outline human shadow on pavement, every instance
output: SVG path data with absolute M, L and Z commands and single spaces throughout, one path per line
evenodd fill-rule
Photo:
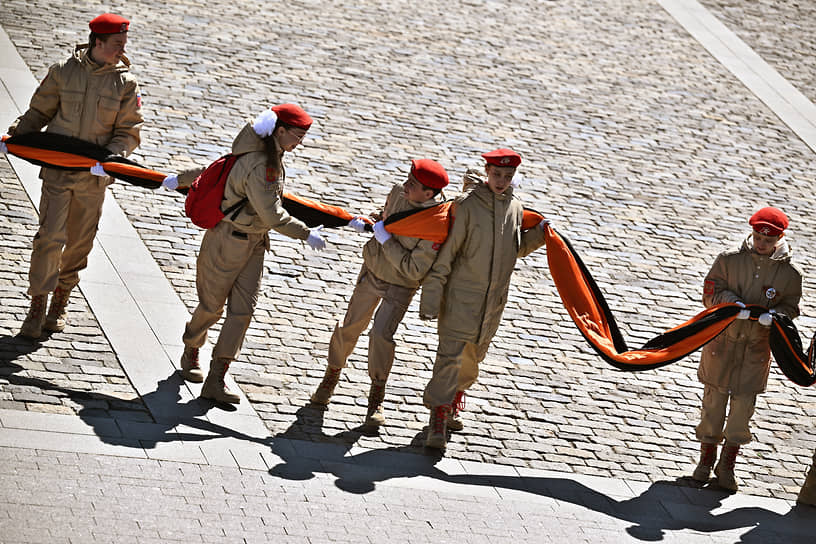
M 364 432 L 359 428 L 330 436 L 321 431 L 324 409 L 308 405 L 298 410 L 296 420 L 287 431 L 273 437 L 271 451 L 283 461 L 268 471 L 272 475 L 287 479 L 304 480 L 323 474 L 335 477 L 335 485 L 346 492 L 360 494 L 373 492 L 379 483 L 390 480 L 423 477 L 438 480 L 440 492 L 444 492 L 448 484 L 467 486 L 494 487 L 507 501 L 514 501 L 534 514 L 541 500 L 539 512 L 548 517 L 558 516 L 558 509 L 569 509 L 569 517 L 580 517 L 580 508 L 630 523 L 626 531 L 631 538 L 646 542 L 656 542 L 669 538 L 672 531 L 691 530 L 703 533 L 713 533 L 746 529 L 739 542 L 773 542 L 767 535 L 778 535 L 778 542 L 799 542 L 797 535 L 779 531 L 790 523 L 809 523 L 811 530 L 816 531 L 816 508 L 812 517 L 792 511 L 784 515 L 759 507 L 736 508 L 719 514 L 714 513 L 732 493 L 711 487 L 701 488 L 688 484 L 687 479 L 654 482 L 637 497 L 625 498 L 604 494 L 577 480 L 567 478 L 489 474 L 450 474 L 438 467 L 443 456 L 433 451 L 417 449 L 425 432 L 419 432 L 408 446 L 379 449 L 353 454 L 349 451 Z M 547 498 L 559 501 L 554 511 Z M 417 455 L 418 451 L 424 451 L 425 455 Z
M 319 405 L 308 403 L 295 412 L 296 419 L 287 430 L 274 436 L 271 445 L 272 452 L 283 461 L 268 471 L 272 475 L 288 479 L 303 480 L 313 478 L 317 473 L 332 474 L 338 477 L 335 483 L 340 488 L 353 493 L 363 493 L 375 490 L 376 482 L 395 477 L 417 476 L 440 460 L 441 454 L 423 447 L 424 430 L 415 435 L 408 446 L 367 451 L 361 454 L 349 455 L 350 450 L 362 436 L 377 436 L 379 430 L 363 425 L 332 435 L 326 433 L 323 428 L 323 419 L 327 409 Z M 395 454 L 400 454 L 404 464 L 396 471 L 381 478 L 376 476 L 378 467 L 354 467 L 357 460 L 372 461 L 376 458 L 375 466 L 384 457 L 390 456 L 392 461 Z M 359 479 L 352 474 L 356 469 L 370 472 Z M 430 455 L 419 455 L 424 452 Z
M 212 402 L 197 398 L 181 403 L 181 388 L 184 384 L 183 378 L 175 371 L 165 378 L 157 382 L 157 388 L 136 400 L 126 400 L 104 392 L 85 391 L 63 386 L 42 378 L 17 375 L 25 368 L 8 360 L 9 346 L 17 343 L 3 336 L 0 340 L 0 351 L 4 354 L 0 360 L 0 380 L 15 386 L 60 393 L 83 408 L 77 409 L 77 414 L 104 443 L 149 449 L 155 448 L 157 444 L 182 441 L 198 442 L 216 438 L 229 437 L 265 445 L 270 445 L 271 437 L 258 438 L 203 419 L 207 412 L 215 406 Z M 148 406 L 161 406 L 163 412 L 158 416 L 147 410 Z M 178 431 L 179 424 L 202 431 L 201 433 Z M 108 410 L 123 412 L 123 418 L 113 418 Z M 138 413 L 149 415 L 151 421 L 139 420 Z M 107 403 L 107 408 L 100 407 L 101 402 Z
M 315 473 L 327 472 L 323 465 L 324 460 L 341 462 L 354 444 L 364 435 L 376 432 L 369 428 L 362 426 L 332 435 L 326 434 L 323 429 L 323 424 L 326 407 L 311 403 L 308 403 L 295 412 L 295 421 L 291 423 L 287 430 L 272 437 L 270 450 L 284 461 L 268 471 L 272 475 L 293 480 L 306 480 L 315 477 Z M 292 441 L 297 441 L 299 448 L 295 448 Z
M 773 517 L 772 513 L 760 508 L 748 507 L 737 509 L 731 512 L 734 516 L 738 515 L 752 521 L 753 529 L 741 535 L 737 543 L 754 544 L 813 544 L 816 528 L 816 508 L 796 504 L 787 513 Z M 780 532 L 779 527 L 787 527 L 798 529 L 800 534 L 784 533 Z

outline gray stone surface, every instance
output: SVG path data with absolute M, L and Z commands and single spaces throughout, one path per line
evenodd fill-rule
M 72 293 L 68 308 L 68 317 L 72 325 L 62 334 L 45 335 L 37 342 L 15 337 L 28 309 L 27 278 L 31 241 L 37 229 L 36 213 L 7 161 L 0 159 L 0 177 L 3 183 L 0 189 L 0 245 L 3 257 L 0 261 L 0 272 L 4 280 L 0 289 L 5 310 L 0 325 L 0 408 L 11 408 L 61 414 L 81 414 L 88 417 L 116 415 L 124 419 L 149 420 L 150 416 L 128 380 L 96 320 L 79 292 Z
M 816 5 L 809 2 L 781 2 L 769 0 L 754 1 L 750 0 L 739 0 L 717 1 L 704 0 L 700 2 L 733 31 L 766 61 L 774 66 L 779 72 L 812 101 L 816 100 L 816 90 L 813 83 L 816 78 L 816 68 L 810 60 L 813 51 L 816 46 Z
M 287 190 L 366 213 L 380 206 L 391 185 L 404 179 L 409 159 L 424 156 L 440 159 L 456 182 L 487 148 L 509 145 L 524 155 L 522 201 L 547 215 L 577 248 L 605 293 L 632 347 L 699 312 L 701 281 L 715 255 L 747 235 L 746 219 L 757 207 L 776 204 L 790 213 L 796 258 L 806 273 L 803 315 L 813 315 L 815 221 L 810 213 L 816 161 L 812 152 L 654 2 L 609 0 L 604 2 L 427 2 L 421 10 L 399 2 L 357 5 L 306 1 L 284 6 L 238 2 L 118 2 L 109 7 L 132 18 L 129 52 L 142 87 L 147 121 L 136 160 L 167 173 L 193 163 L 203 164 L 225 152 L 241 123 L 272 103 L 296 100 L 317 120 L 304 143 L 288 160 Z M 659 370 L 633 374 L 608 369 L 584 343 L 561 306 L 541 252 L 519 262 L 504 321 L 466 406 L 466 430 L 453 438 L 447 455 L 454 459 L 653 482 L 675 479 L 690 472 L 696 452 L 693 433 L 702 389 L 695 376 L 697 356 Z M 377 437 L 359 433 L 368 385 L 364 336 L 327 412 L 305 406 L 319 380 L 334 320 L 343 316 L 365 237 L 343 229 L 320 255 L 277 235 L 267 261 L 262 297 L 234 376 L 271 433 L 295 439 L 419 453 L 427 414 L 420 401 L 435 349 L 434 329 L 410 311 L 398 335 L 398 356 L 385 401 L 389 423 Z M 117 364 L 80 296 L 69 307 L 80 323 L 0 368 L 0 405 L 4 408 L 110 413 Z M 747 494 L 793 499 L 815 446 L 816 392 L 789 384 L 775 368 L 755 415 L 756 441 L 747 447 L 736 472 Z M 195 307 L 195 257 L 202 233 L 185 219 L 180 198 L 118 184 L 113 193 L 188 309 Z M 37 78 L 86 36 L 87 21 L 97 13 L 63 2 L 5 0 L 0 22 Z M 11 336 L 24 315 L 28 248 L 37 224 L 5 162 L 0 161 L 4 197 L 2 225 L 4 237 L 3 292 L 14 312 L 2 322 L 9 352 L 27 349 Z M 794 81 L 813 81 L 802 64 L 813 55 L 812 32 L 790 25 L 790 10 L 763 11 L 763 36 L 777 28 L 786 41 L 761 39 L 760 55 Z M 775 61 L 794 48 L 801 62 L 788 71 Z M 122 413 L 141 419 L 138 399 L 125 398 Z M 736 13 L 729 5 L 706 3 L 716 13 Z M 799 321 L 805 338 L 816 328 L 816 321 Z M 754 44 L 738 24 L 732 30 Z M 92 373 L 102 365 L 115 375 Z
M 644 484 L 642 488 L 604 485 L 607 480 L 528 470 L 526 475 L 492 473 L 487 465 L 473 466 L 464 471 L 444 462 L 428 462 L 425 467 L 394 466 L 377 471 L 365 456 L 384 452 L 364 452 L 316 472 L 298 470 L 299 464 L 292 458 L 268 471 L 220 468 L 202 464 L 23 448 L 0 447 L 4 462 L 0 467 L 0 526 L 4 542 L 157 542 L 180 541 L 211 542 L 380 542 L 384 540 L 412 543 L 459 541 L 493 543 L 528 542 L 578 542 L 583 543 L 655 541 L 705 543 L 746 542 L 810 542 L 816 522 L 811 509 L 791 508 L 785 501 L 726 495 L 708 490 L 692 490 L 664 482 Z M 350 471 L 351 463 L 362 465 L 362 470 Z

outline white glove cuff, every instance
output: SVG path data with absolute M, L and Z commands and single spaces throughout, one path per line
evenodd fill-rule
M 174 190 L 178 188 L 178 176 L 174 174 L 167 176 L 163 181 L 161 185 L 170 190 Z

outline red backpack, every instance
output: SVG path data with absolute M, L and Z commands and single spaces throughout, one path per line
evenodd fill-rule
M 221 206 L 228 176 L 239 155 L 229 154 L 218 159 L 205 169 L 192 183 L 185 200 L 185 212 L 195 225 L 205 229 L 210 229 L 219 223 L 226 215 L 233 213 L 231 219 L 235 218 L 247 201 L 246 197 L 237 203 L 222 211 Z

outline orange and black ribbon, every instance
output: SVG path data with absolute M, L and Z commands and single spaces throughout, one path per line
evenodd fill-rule
M 549 224 L 544 224 L 549 269 L 565 308 L 584 338 L 600 357 L 615 368 L 630 371 L 653 369 L 672 363 L 694 352 L 713 339 L 732 323 L 742 308 L 735 304 L 722 304 L 706 309 L 685 322 L 651 339 L 639 349 L 629 349 L 604 297 L 587 268 L 570 243 Z M 112 155 L 102 146 L 54 133 L 38 132 L 5 138 L 9 152 L 37 165 L 68 170 L 86 170 L 98 163 L 113 177 L 133 184 L 154 189 L 159 187 L 166 176 L 122 157 Z M 781 314 L 774 314 L 770 335 L 770 346 L 778 366 L 791 381 L 803 387 L 816 383 L 813 359 L 815 336 L 805 354 L 799 334 L 791 319 Z M 446 240 L 453 212 L 453 201 L 447 201 L 434 206 L 393 214 L 384 221 L 386 229 L 393 234 L 425 239 L 440 243 Z M 302 220 L 309 226 L 343 227 L 355 216 L 341 208 L 287 193 L 283 197 L 284 206 L 291 215 Z M 544 219 L 537 211 L 525 209 L 522 224 L 523 229 L 534 228 Z M 749 306 L 752 320 L 768 310 L 760 306 Z
M 146 168 L 133 161 L 120 156 L 112 155 L 105 147 L 79 139 L 55 133 L 43 132 L 34 132 L 8 137 L 3 140 L 10 153 L 36 165 L 70 171 L 85 171 L 99 163 L 110 176 L 134 185 L 155 189 L 161 186 L 166 174 Z M 354 216 L 341 207 L 323 204 L 317 201 L 285 192 L 282 199 L 284 208 L 293 216 L 303 221 L 309 228 L 321 225 L 332 228 L 346 226 Z M 178 190 L 184 195 L 188 190 L 184 188 Z
M 704 310 L 683 323 L 654 337 L 637 350 L 629 348 L 603 295 L 588 269 L 570 243 L 548 223 L 544 227 L 549 269 L 564 306 L 576 326 L 586 341 L 601 358 L 613 367 L 628 371 L 641 371 L 665 366 L 691 354 L 713 339 L 732 323 L 743 308 L 735 304 L 721 304 Z M 771 336 L 771 348 L 778 365 L 786 376 L 799 385 L 808 386 L 816 382 L 813 364 L 813 341 L 807 354 L 803 353 L 799 336 L 791 320 L 782 314 L 774 314 Z M 432 208 L 395 214 L 384 223 L 390 232 L 441 242 L 446 238 L 452 203 L 446 202 Z M 522 224 L 523 229 L 534 228 L 544 218 L 537 212 L 525 208 Z M 761 306 L 747 306 L 753 320 L 769 310 Z
M 75 138 L 55 133 L 41 132 L 34 132 L 5 138 L 4 141 L 10 153 L 36 165 L 72 171 L 88 170 L 99 162 L 109 176 L 132 184 L 153 189 L 159 188 L 167 175 L 146 168 L 133 161 L 120 156 L 111 154 L 109 150 L 96 144 Z

